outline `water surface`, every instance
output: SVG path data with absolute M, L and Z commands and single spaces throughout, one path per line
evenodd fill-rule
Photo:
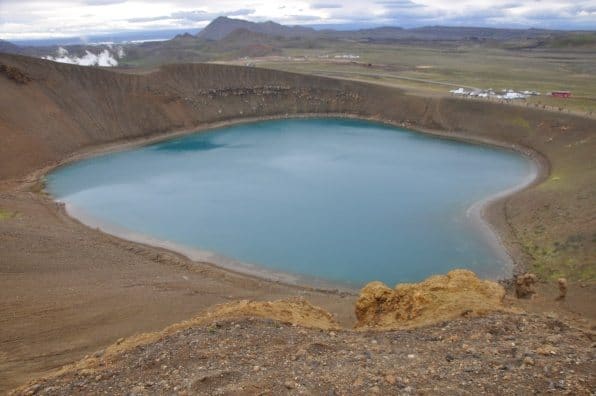
M 470 268 L 485 277 L 496 278 L 509 275 L 510 267 L 507 258 L 470 220 L 467 209 L 475 202 L 519 183 L 531 174 L 534 164 L 517 153 L 431 137 L 397 128 L 365 121 L 334 119 L 295 119 L 244 124 L 192 135 L 140 148 L 105 155 L 61 167 L 48 176 L 48 188 L 56 198 L 103 222 L 157 238 L 213 252 L 241 261 L 281 271 L 317 277 L 332 281 L 360 285 L 371 280 L 381 280 L 389 284 L 417 280 L 455 268 Z

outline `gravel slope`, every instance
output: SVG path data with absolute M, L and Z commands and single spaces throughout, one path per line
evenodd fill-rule
M 493 314 L 486 317 L 453 321 L 411 331 L 370 332 L 313 330 L 265 319 L 245 318 L 232 318 L 182 330 L 151 343 L 104 358 L 103 351 L 96 352 L 95 365 L 31 385 L 18 394 L 62 395 L 127 394 L 143 395 L 148 394 L 314 394 L 337 395 L 372 394 L 439 394 L 452 395 L 553 393 L 576 395 L 588 395 L 596 393 L 596 366 L 593 338 L 586 333 L 572 328 L 557 320 L 528 315 Z

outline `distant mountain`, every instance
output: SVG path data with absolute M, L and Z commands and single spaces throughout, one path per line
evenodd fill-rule
M 185 40 L 194 39 L 197 37 L 187 32 L 184 32 L 186 33 L 176 35 L 173 39 L 174 40 Z
M 316 30 L 312 28 L 303 26 L 288 26 L 270 21 L 259 23 L 225 17 L 219 17 L 214 20 L 197 35 L 198 39 L 211 40 L 221 40 L 235 31 L 240 30 L 281 38 L 327 39 L 336 40 L 381 41 L 413 41 L 447 42 L 463 41 L 503 43 L 510 41 L 514 41 L 522 45 L 528 45 L 531 39 L 534 46 L 540 46 L 548 44 L 553 38 L 572 35 L 573 32 L 537 29 L 513 29 L 474 27 L 431 26 L 405 29 L 404 28 L 388 26 L 355 30 L 340 30 L 326 29 Z M 586 37 L 582 38 L 581 43 L 585 43 Z
M 215 49 L 240 57 L 248 56 L 249 57 L 260 57 L 270 55 L 281 54 L 281 50 L 283 43 L 274 36 L 256 32 L 250 31 L 246 29 L 237 29 L 224 38 L 210 45 Z
M 495 28 L 473 27 L 437 26 L 428 26 L 426 27 L 414 28 L 405 30 L 406 34 L 410 34 L 415 38 L 431 40 L 433 39 L 454 40 L 467 40 L 471 39 L 504 41 L 505 40 L 524 38 L 531 38 L 544 37 L 557 31 L 552 31 L 537 29 L 513 29 Z
M 228 18 L 229 17 L 218 17 L 203 29 L 197 36 L 202 39 L 211 40 L 220 40 L 236 30 L 243 29 L 256 33 L 264 34 L 273 36 L 290 37 L 302 37 L 308 35 L 313 35 L 316 31 L 311 28 L 299 26 L 286 26 L 270 21 L 257 23 L 244 20 Z
M 0 38 L 0 53 L 6 53 L 19 54 L 22 52 L 21 51 L 20 47 L 8 41 L 2 40 Z
M 534 29 L 507 29 L 476 27 L 466 27 L 432 26 L 406 29 L 398 27 L 386 26 L 388 27 L 381 27 L 348 31 L 322 30 L 317 32 L 324 37 L 335 39 L 347 39 L 365 41 L 423 41 L 428 42 L 439 41 L 441 42 L 470 41 L 489 42 L 487 41 L 504 42 L 508 40 L 546 39 L 557 34 L 569 34 L 564 32 Z
M 259 23 L 219 16 L 200 32 L 177 30 L 172 39 L 160 41 L 150 39 L 157 36 L 157 32 L 134 33 L 141 40 L 119 44 L 117 52 L 113 49 L 114 38 L 121 40 L 132 36 L 101 36 L 109 42 L 101 44 L 56 45 L 34 46 L 22 42 L 14 43 L 0 40 L 0 52 L 20 54 L 41 58 L 56 57 L 66 50 L 72 59 L 85 60 L 88 52 L 97 57 L 106 51 L 115 58 L 117 53 L 118 67 L 135 67 L 170 63 L 199 62 L 239 59 L 245 57 L 253 58 L 274 55 L 286 55 L 296 50 L 317 48 L 341 52 L 355 44 L 408 45 L 423 47 L 469 46 L 513 50 L 531 50 L 554 49 L 558 51 L 575 51 L 588 52 L 596 50 L 596 31 L 564 31 L 533 29 L 500 29 L 496 28 L 432 26 L 408 29 L 388 26 L 353 30 L 314 29 L 302 26 L 285 26 L 271 21 Z

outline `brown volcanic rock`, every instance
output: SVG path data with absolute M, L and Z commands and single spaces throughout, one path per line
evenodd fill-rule
M 245 300 L 218 305 L 205 314 L 198 317 L 191 324 L 197 322 L 213 321 L 220 318 L 241 317 L 255 317 L 266 318 L 288 324 L 299 325 L 303 327 L 327 330 L 339 329 L 340 325 L 330 313 L 319 307 L 313 305 L 303 298 L 292 298 L 290 299 L 278 300 L 270 302 L 262 302 Z
M 456 318 L 460 316 L 481 315 L 491 311 L 499 311 L 504 309 L 502 302 L 505 292 L 504 288 L 497 283 L 478 279 L 472 271 L 458 269 L 452 271 L 445 275 L 433 276 L 418 284 L 398 284 L 393 290 L 380 282 L 371 282 L 362 289 L 358 300 L 356 304 L 357 328 L 397 329 L 418 326 Z
M 247 320 L 252 321 L 260 319 L 267 320 L 269 324 L 275 323 L 308 329 L 329 331 L 334 330 L 339 331 L 341 327 L 332 314 L 300 297 L 295 297 L 272 301 L 256 301 L 242 300 L 217 305 L 187 320 L 173 324 L 160 331 L 139 334 L 126 338 L 121 338 L 105 349 L 96 352 L 92 355 L 72 364 L 66 365 L 50 374 L 47 378 L 52 378 L 71 373 L 88 374 L 92 373 L 96 374 L 101 372 L 105 367 L 107 361 L 111 362 L 110 366 L 121 359 L 129 353 L 159 344 L 166 338 L 196 328 L 207 327 L 210 332 L 221 327 L 221 323 L 232 320 Z M 32 387 L 15 391 L 16 394 L 31 394 Z M 242 339 L 238 340 L 242 343 Z
M 31 80 L 31 78 L 20 70 L 20 69 L 0 63 L 0 74 L 3 74 L 10 79 L 16 82 L 21 84 L 25 84 Z
M 217 323 L 224 320 L 247 318 L 262 318 L 294 326 L 324 330 L 339 330 L 341 327 L 332 314 L 321 308 L 313 305 L 303 298 L 295 297 L 286 299 L 271 301 L 258 301 L 242 300 L 217 305 L 188 320 L 173 324 L 158 332 L 143 333 L 121 340 L 107 348 L 100 356 L 94 356 L 84 360 L 73 366 L 66 366 L 64 370 L 83 367 L 96 367 L 100 360 L 114 356 L 136 347 L 156 342 L 164 337 L 189 328 Z
M 258 394 L 359 395 L 380 394 L 384 395 L 429 394 L 434 395 L 501 394 L 558 394 L 591 395 L 594 386 L 592 342 L 586 333 L 566 325 L 559 321 L 536 316 L 494 313 L 483 317 L 456 320 L 411 331 L 365 332 L 348 330 L 330 331 L 303 328 L 260 318 L 236 318 L 197 325 L 166 334 L 151 342 L 111 353 L 113 347 L 95 353 L 94 357 L 46 378 L 35 380 L 15 391 L 14 395 L 124 395 L 129 394 L 166 395 L 254 395 Z
M 515 282 L 515 289 L 517 298 L 531 298 L 536 292 L 535 288 L 535 284 L 537 281 L 537 276 L 531 273 L 526 273 L 517 276 Z

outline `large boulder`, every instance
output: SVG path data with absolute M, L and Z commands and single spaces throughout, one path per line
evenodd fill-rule
M 465 316 L 481 315 L 493 311 L 504 309 L 502 302 L 505 294 L 504 288 L 496 282 L 481 280 L 471 271 L 458 269 L 452 271 L 445 275 L 433 276 L 420 283 L 414 284 L 398 284 L 393 290 L 381 282 L 371 282 L 362 289 L 356 305 L 357 328 L 366 329 L 372 328 L 385 329 L 394 329 L 414 327 Z
M 517 298 L 524 298 L 528 299 L 533 297 L 536 292 L 535 287 L 535 283 L 536 285 L 538 279 L 536 275 L 531 273 L 526 273 L 517 276 L 515 285 L 516 289 L 516 294 Z

